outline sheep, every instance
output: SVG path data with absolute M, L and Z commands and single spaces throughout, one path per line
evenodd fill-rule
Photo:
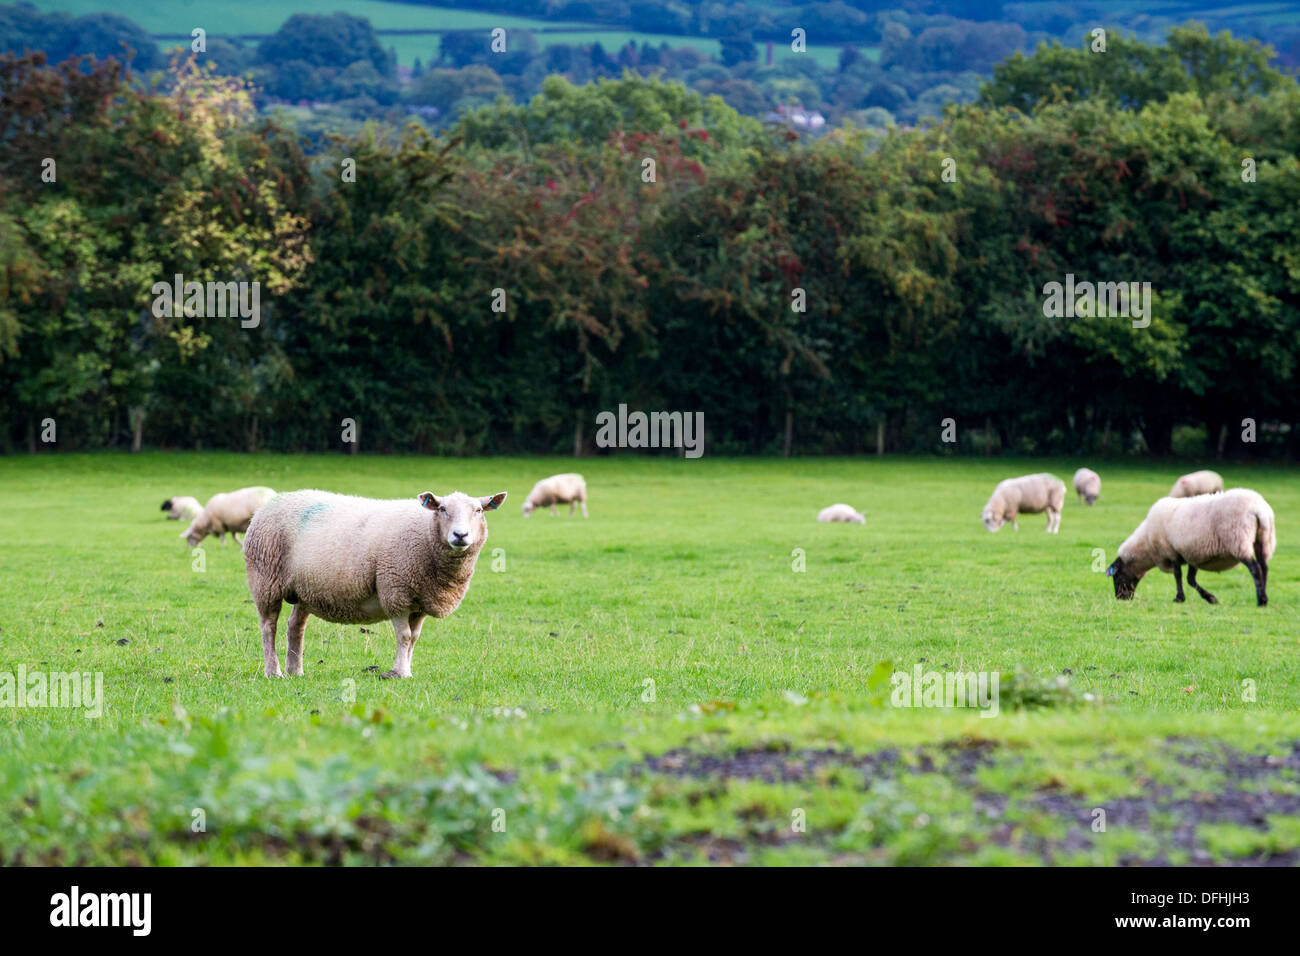
M 311 613 L 331 622 L 365 624 L 388 619 L 394 627 L 397 644 L 395 663 L 383 678 L 410 678 L 412 655 L 426 616 L 446 617 L 455 611 L 466 594 L 480 551 L 488 535 L 484 512 L 499 508 L 507 493 L 478 498 L 457 492 L 441 497 L 427 491 L 412 499 L 378 500 L 306 490 L 280 495 L 257 512 L 249 527 L 244 546 L 248 584 L 259 616 L 267 678 L 282 676 L 275 645 L 277 624 L 284 600 L 293 606 L 287 626 L 286 671 L 291 676 L 302 676 L 305 627 Z
M 1181 574 L 1182 564 L 1188 564 L 1188 582 L 1207 603 L 1215 604 L 1218 600 L 1196 582 L 1197 571 L 1225 571 L 1241 563 L 1247 567 L 1255 583 L 1258 607 L 1267 605 L 1266 590 L 1268 563 L 1277 548 L 1274 512 L 1262 496 L 1250 489 L 1233 489 L 1224 493 L 1181 499 L 1165 496 L 1154 503 L 1138 529 L 1118 548 L 1118 556 L 1106 572 L 1113 579 L 1116 598 L 1124 601 L 1133 598 L 1139 580 L 1153 567 L 1173 573 L 1177 587 L 1175 602 L 1185 601 Z
M 167 513 L 167 520 L 178 520 L 183 519 L 187 522 L 191 521 L 202 511 L 202 506 L 195 498 L 188 496 L 178 496 L 167 499 L 161 506 L 161 510 Z
M 552 475 L 536 483 L 523 503 L 522 508 L 524 517 L 528 517 L 534 509 L 550 507 L 552 515 L 556 514 L 555 504 L 560 503 L 569 503 L 571 516 L 574 512 L 575 503 L 580 504 L 584 519 L 588 517 L 587 506 L 587 490 L 585 480 L 582 475 L 574 473 Z
M 1168 496 L 1172 498 L 1187 498 L 1224 491 L 1223 478 L 1214 471 L 1206 470 L 1201 470 L 1181 476 L 1175 483 Z
M 998 484 L 983 511 L 981 516 L 986 529 L 994 533 L 1008 520 L 1012 521 L 1014 530 L 1018 530 L 1017 518 L 1019 513 L 1033 514 L 1047 512 L 1047 533 L 1058 533 L 1065 490 L 1064 482 L 1046 472 L 1004 480 Z
M 1073 478 L 1073 486 L 1081 500 L 1085 501 L 1087 505 L 1092 506 L 1100 495 L 1101 483 L 1099 475 L 1095 472 L 1086 468 L 1079 468 Z
M 822 509 L 817 516 L 817 522 L 841 522 L 865 524 L 865 517 L 847 504 L 835 504 Z
M 214 495 L 181 535 L 191 547 L 197 547 L 207 535 L 217 535 L 224 546 L 225 534 L 229 531 L 236 543 L 240 543 L 238 533 L 246 532 L 250 521 L 256 511 L 276 494 L 271 488 L 259 486 L 254 486 L 227 493 Z

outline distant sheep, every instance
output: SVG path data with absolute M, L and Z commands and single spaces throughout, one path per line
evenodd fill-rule
M 1005 480 L 998 484 L 980 516 L 987 530 L 994 533 L 1007 521 L 1012 521 L 1014 530 L 1018 530 L 1017 516 L 1022 513 L 1033 514 L 1047 512 L 1047 533 L 1058 533 L 1065 490 L 1064 482 L 1048 473 L 1040 473 Z
M 1175 483 L 1169 494 L 1173 498 L 1186 498 L 1224 491 L 1224 485 L 1222 477 L 1214 471 L 1202 470 L 1181 476 Z
M 190 523 L 202 510 L 202 505 L 195 498 L 187 496 L 178 496 L 166 500 L 161 506 L 161 510 L 167 513 L 167 520 L 184 520 Z
M 584 518 L 588 517 L 587 506 L 587 487 L 582 475 L 574 473 L 552 475 L 536 483 L 523 503 L 522 510 L 525 517 L 529 516 L 535 509 L 549 507 L 552 514 L 556 514 L 555 504 L 570 503 L 570 515 L 574 514 L 575 503 L 580 504 Z
M 1073 478 L 1073 486 L 1081 500 L 1085 501 L 1087 505 L 1092 506 L 1100 495 L 1101 481 L 1098 473 L 1086 468 L 1079 468 Z
M 217 535 L 224 546 L 226 533 L 230 533 L 238 545 L 238 534 L 246 531 L 255 512 L 276 494 L 268 487 L 255 486 L 213 496 L 202 510 L 192 521 L 188 529 L 180 535 L 192 547 L 197 547 L 206 536 Z
M 1132 599 L 1139 581 L 1153 566 L 1174 574 L 1177 590 L 1175 602 L 1185 601 L 1180 568 L 1188 564 L 1188 582 L 1208 603 L 1218 603 L 1216 598 L 1197 584 L 1197 571 L 1225 571 L 1242 562 L 1254 578 L 1258 606 L 1266 606 L 1268 563 L 1277 548 L 1274 512 L 1261 495 L 1249 489 L 1233 489 L 1224 493 L 1183 499 L 1168 497 L 1157 500 L 1135 532 L 1120 546 L 1116 560 L 1108 567 L 1117 599 Z
M 865 524 L 865 517 L 847 504 L 835 504 L 822 509 L 817 516 L 817 522 L 843 522 L 861 524 Z
M 249 587 L 259 615 L 267 677 L 282 676 L 275 645 L 277 624 L 284 600 L 293 606 L 287 628 L 286 670 L 290 676 L 301 676 L 306 621 L 312 613 L 330 622 L 361 624 L 390 620 L 397 640 L 395 664 L 384 678 L 411 677 L 411 659 L 426 616 L 445 617 L 456 611 L 467 591 L 477 559 L 488 534 L 484 512 L 500 507 L 507 493 L 478 498 L 455 492 L 442 498 L 427 492 L 415 499 L 377 500 L 309 490 L 280 495 L 256 513 L 249 528 L 244 547 Z

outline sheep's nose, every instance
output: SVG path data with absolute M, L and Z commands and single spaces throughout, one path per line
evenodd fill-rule
M 454 530 L 453 529 L 452 534 L 453 543 L 458 544 L 465 544 L 468 537 L 468 531 Z

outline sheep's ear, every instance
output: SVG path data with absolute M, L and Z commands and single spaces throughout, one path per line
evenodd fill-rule
M 501 506 L 507 496 L 507 492 L 502 492 L 491 496 L 481 498 L 480 500 L 483 510 L 488 511 L 495 510 Z
M 431 510 L 435 510 L 440 506 L 441 502 L 437 496 L 430 492 L 426 492 L 419 495 L 418 498 L 424 508 Z

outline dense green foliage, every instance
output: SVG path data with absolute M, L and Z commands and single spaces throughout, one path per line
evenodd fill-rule
M 591 449 L 596 411 L 618 407 L 704 411 L 711 452 L 940 450 L 941 420 L 955 419 L 961 451 L 1168 451 L 1294 454 L 1300 410 L 1294 378 L 1300 340 L 1300 90 L 1263 61 L 1256 45 L 1188 28 L 1171 33 L 1169 53 L 1117 39 L 1113 83 L 1085 80 L 1053 92 L 1066 51 L 1049 47 L 1002 67 L 978 104 L 951 110 L 941 123 L 880 138 L 845 129 L 815 140 L 766 130 L 713 97 L 637 76 L 576 86 L 554 76 L 526 106 L 501 101 L 467 114 L 447 138 L 377 128 L 306 155 L 294 137 L 256 116 L 240 83 L 186 65 L 152 91 L 126 85 L 111 66 L 47 68 L 38 57 L 5 61 L 0 76 L 0 404 L 7 448 L 38 444 L 45 418 L 56 420 L 58 447 L 152 445 L 323 449 L 340 447 L 342 419 L 356 421 L 364 448 L 463 454 Z M 260 326 L 196 314 L 157 318 L 149 290 L 178 272 L 197 280 L 262 282 Z M 1135 329 L 1127 317 L 1056 318 L 1046 314 L 1043 287 L 1068 275 L 1095 282 L 1151 282 L 1151 325 Z M 1135 91 L 1132 62 L 1167 64 L 1142 76 L 1164 86 Z M 1245 418 L 1258 423 L 1257 443 L 1239 441 Z M 42 158 L 57 159 L 57 183 L 42 180 Z M 1250 83 L 1221 63 L 1252 63 Z

